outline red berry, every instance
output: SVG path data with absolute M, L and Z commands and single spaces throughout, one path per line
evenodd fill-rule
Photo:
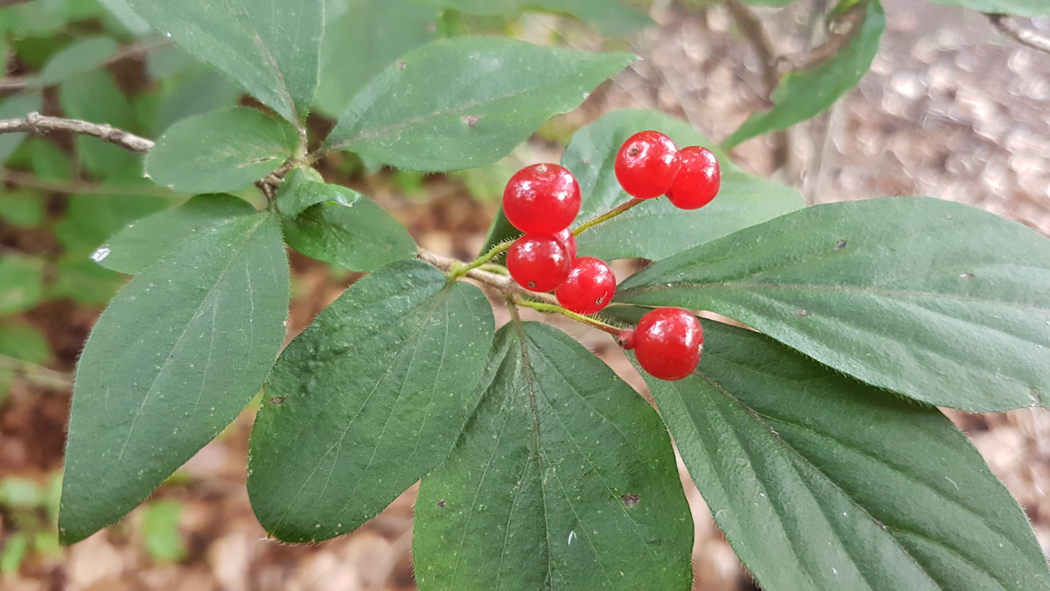
M 680 380 L 693 373 L 699 362 L 703 337 L 702 329 L 699 320 L 687 310 L 671 307 L 665 307 L 653 310 L 644 315 L 636 327 L 634 336 L 635 352 L 639 363 L 646 372 L 657 378 L 665 380 Z
M 554 236 L 565 248 L 571 260 L 576 258 L 577 251 L 576 238 L 571 229 L 567 228 L 554 234 Z
M 513 279 L 521 286 L 532 291 L 545 292 L 556 288 L 565 280 L 570 271 L 571 261 L 563 245 L 554 236 L 547 234 L 527 234 L 514 241 L 507 253 L 507 267 Z
M 677 207 L 683 209 L 697 209 L 711 202 L 717 194 L 720 187 L 721 173 L 719 164 L 714 154 L 706 148 L 695 146 L 690 146 L 679 151 L 679 159 L 681 163 L 681 168 L 676 179 L 667 195 L 671 202 Z
M 624 191 L 636 198 L 644 199 L 657 197 L 666 193 L 671 188 L 680 169 L 677 147 L 669 137 L 657 131 L 643 131 L 633 135 L 621 146 L 615 160 L 615 175 Z
M 602 260 L 592 257 L 580 257 L 575 260 L 566 279 L 555 291 L 556 298 L 561 305 L 571 311 L 581 314 L 592 314 L 601 310 L 609 303 L 615 294 L 616 280 L 611 268 Z
M 623 349 L 628 350 L 635 348 L 635 331 L 628 329 L 626 330 L 622 330 L 617 336 L 617 342 Z
M 513 175 L 506 185 L 503 198 L 503 209 L 507 218 L 514 227 L 525 233 L 552 234 L 567 228 L 575 218 L 579 211 L 581 203 L 580 190 L 576 179 L 568 169 L 556 164 L 537 164 L 522 169 Z

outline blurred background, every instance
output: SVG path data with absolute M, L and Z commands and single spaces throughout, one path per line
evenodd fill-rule
M 140 158 L 90 137 L 25 137 L 9 134 L 0 139 L 0 326 L 0 588 L 8 591 L 160 589 L 185 590 L 414 590 L 410 551 L 414 487 L 357 532 L 317 545 L 291 546 L 268 540 L 252 515 L 245 490 L 245 454 L 254 412 L 251 408 L 126 519 L 70 548 L 59 548 L 54 524 L 75 362 L 94 320 L 126 278 L 95 265 L 89 255 L 123 225 L 186 199 L 142 179 Z M 426 249 L 466 259 L 477 256 L 508 176 L 526 163 L 556 161 L 573 132 L 614 108 L 656 109 L 687 121 L 714 142 L 721 142 L 753 112 L 767 108 L 777 75 L 811 59 L 835 40 L 824 24 L 830 0 L 799 0 L 781 8 L 705 0 L 657 0 L 648 9 L 622 21 L 605 14 L 585 22 L 544 12 L 479 17 L 427 8 L 408 0 L 330 0 L 323 79 L 312 128 L 320 134 L 366 80 L 399 54 L 438 35 L 509 34 L 535 42 L 591 50 L 629 50 L 643 58 L 594 92 L 579 110 L 553 119 L 508 158 L 490 167 L 442 176 L 369 169 L 349 154 L 331 154 L 319 165 L 327 181 L 353 186 L 386 207 Z M 1050 234 L 1050 56 L 1004 35 L 981 13 L 905 0 L 883 0 L 888 25 L 870 73 L 828 112 L 789 130 L 742 143 L 732 153 L 743 168 L 798 187 L 811 204 L 892 195 L 929 195 L 974 205 Z M 155 139 L 175 120 L 227 106 L 250 103 L 233 83 L 189 57 L 130 13 L 124 0 L 1 0 L 0 49 L 6 56 L 6 74 L 0 81 L 0 120 L 36 111 L 114 125 Z M 1050 549 L 1050 412 L 1023 410 L 997 415 L 952 414 L 1031 518 L 1045 553 Z M 695 521 L 694 590 L 757 590 L 719 533 L 703 501 L 683 471 Z M 291 253 L 294 274 L 289 339 L 358 276 Z M 638 388 L 645 387 L 608 337 L 575 325 L 563 326 Z M 354 15 L 394 13 L 391 29 L 375 29 Z M 1019 23 L 1050 38 L 1050 18 Z

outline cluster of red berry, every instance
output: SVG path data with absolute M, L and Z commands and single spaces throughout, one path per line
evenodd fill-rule
M 569 227 L 579 212 L 581 201 L 579 185 L 570 171 L 556 164 L 536 164 L 518 171 L 507 183 L 503 197 L 503 211 L 511 224 L 524 234 L 508 248 L 506 263 L 510 275 L 519 285 L 531 291 L 544 292 L 554 290 L 559 305 L 575 313 L 589 315 L 600 311 L 612 300 L 616 287 L 615 276 L 607 263 L 594 257 L 576 257 L 576 239 Z M 642 131 L 629 138 L 618 151 L 615 162 L 616 177 L 622 188 L 636 199 L 648 199 L 664 195 L 676 206 L 683 209 L 696 209 L 709 203 L 719 191 L 721 176 L 715 155 L 705 148 L 695 146 L 679 149 L 669 137 L 657 131 Z M 646 314 L 635 329 L 620 332 L 620 341 L 625 349 L 634 349 L 641 366 L 654 377 L 669 380 L 681 379 L 692 373 L 698 364 L 703 336 L 699 322 L 689 311 L 678 308 L 659 308 Z

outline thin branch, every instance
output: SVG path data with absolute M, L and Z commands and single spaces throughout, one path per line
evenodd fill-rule
M 45 116 L 33 111 L 24 118 L 0 120 L 0 133 L 30 133 L 41 135 L 56 131 L 92 136 L 106 141 L 137 154 L 144 154 L 154 147 L 154 142 L 106 124 L 98 124 L 76 119 L 70 119 Z
M 74 379 L 71 375 L 53 370 L 5 355 L 0 355 L 0 370 L 6 370 L 32 384 L 49 388 L 67 390 L 72 388 Z
M 174 192 L 155 185 L 117 185 L 83 181 L 61 181 L 43 180 L 33 174 L 0 169 L 0 182 L 13 184 L 26 187 L 55 193 L 93 195 L 127 195 L 169 197 L 176 196 Z
M 780 73 L 778 69 L 778 58 L 772 43 L 761 21 L 753 11 L 735 0 L 731 0 L 726 5 L 730 13 L 751 45 L 759 60 L 765 92 L 764 98 L 770 106 L 773 104 L 772 97 L 780 82 Z M 788 164 L 791 154 L 789 137 L 786 130 L 780 130 L 772 135 L 773 145 L 772 162 L 774 170 L 782 168 Z
M 173 43 L 169 38 L 149 43 L 135 43 L 122 47 L 94 67 L 103 67 L 131 58 L 143 56 L 152 50 L 169 45 Z M 42 87 L 37 76 L 12 76 L 0 79 L 0 92 L 19 91 L 28 88 L 38 90 Z M 0 8 L 2 8 L 5 0 L 0 0 Z
M 1045 36 L 1031 29 L 1025 28 L 1020 26 L 1007 15 L 1001 14 L 990 14 L 986 13 L 985 15 L 999 32 L 1004 35 L 1012 38 L 1023 45 L 1043 52 L 1050 53 L 1050 37 Z
M 556 299 L 550 294 L 527 291 L 516 284 L 510 276 L 490 272 L 475 268 L 466 272 L 465 276 L 493 289 L 503 295 L 520 294 L 530 298 L 552 303 L 556 303 Z M 457 259 L 443 256 L 428 250 L 421 249 L 418 254 L 419 258 L 444 271 L 449 271 L 455 268 L 460 268 L 467 264 Z

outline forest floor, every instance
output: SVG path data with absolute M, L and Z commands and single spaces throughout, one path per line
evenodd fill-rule
M 756 140 L 741 145 L 733 155 L 746 168 L 797 185 L 812 203 L 890 195 L 927 195 L 969 203 L 1050 234 L 1050 57 L 1002 37 L 985 18 L 975 13 L 903 0 L 884 0 L 889 25 L 871 72 L 830 113 L 791 131 L 787 160 L 779 159 L 774 140 Z M 157 560 L 145 547 L 142 507 L 121 523 L 53 556 L 34 556 L 17 573 L 0 579 L 4 591 L 71 590 L 214 590 L 349 591 L 414 589 L 410 552 L 414 486 L 375 519 L 350 535 L 312 546 L 291 546 L 269 540 L 252 515 L 245 489 L 245 452 L 253 416 L 246 412 L 215 442 L 207 446 L 150 500 L 178 500 L 183 507 L 177 528 L 186 547 L 185 557 L 172 565 Z M 714 141 L 722 140 L 751 112 L 767 105 L 762 66 L 750 44 L 735 31 L 728 13 L 717 8 L 704 13 L 656 15 L 660 25 L 635 39 L 631 48 L 645 58 L 593 95 L 583 108 L 561 119 L 567 127 L 579 127 L 616 108 L 637 107 L 661 110 L 687 120 Z M 994 415 L 950 414 L 1025 508 L 1046 552 L 1050 545 L 1050 410 L 1032 409 Z M 464 259 L 476 255 L 496 204 L 471 197 L 461 182 L 440 177 L 429 178 L 419 190 L 429 198 L 414 197 L 381 175 L 362 188 L 394 213 L 425 248 Z M 0 407 L 0 473 L 42 481 L 60 468 L 69 403 L 69 389 L 46 389 L 22 383 Z M 684 478 L 696 525 L 694 590 L 729 591 L 755 588 L 719 533 L 697 490 Z M 291 258 L 297 276 L 289 335 L 293 335 L 355 279 L 296 255 Z M 29 321 L 46 329 L 60 362 L 54 369 L 69 373 L 98 311 L 52 302 L 28 314 Z M 607 335 L 559 323 L 638 388 L 643 385 Z M 791 55 L 808 50 L 794 30 L 772 31 L 778 55 Z M 516 156 L 527 161 L 556 160 L 559 148 L 535 141 Z

